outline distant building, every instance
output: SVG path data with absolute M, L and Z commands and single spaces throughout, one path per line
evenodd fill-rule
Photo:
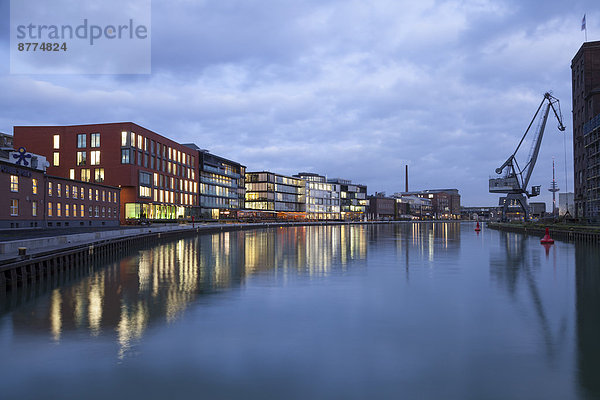
M 574 199 L 574 195 L 573 191 L 568 193 L 559 193 L 559 216 L 563 216 L 568 212 L 571 217 L 574 217 L 575 213 Z
M 546 214 L 546 203 L 544 202 L 530 202 L 529 204 L 530 212 L 530 216 L 533 218 L 543 218 Z
M 599 153 L 600 147 L 600 41 L 584 43 L 573 58 L 571 64 L 572 76 L 573 138 L 574 172 L 574 191 L 575 217 L 596 220 L 600 220 L 600 157 Z
M 424 220 L 433 218 L 433 208 L 431 199 L 412 195 L 407 195 L 400 193 L 396 193 L 392 196 L 396 199 L 396 219 L 408 219 L 406 218 Z
M 481 221 L 484 220 L 489 221 L 500 220 L 502 213 L 502 209 L 499 207 L 461 207 L 461 219 L 466 220 L 477 220 Z
M 437 189 L 433 190 L 428 190 L 400 193 L 401 196 L 407 195 L 430 199 L 432 203 L 432 210 L 434 219 L 460 219 L 461 214 L 460 205 L 460 195 L 457 189 Z
M 301 172 L 292 177 L 303 179 L 305 182 L 305 197 L 306 207 L 305 205 L 306 218 L 316 220 L 341 220 L 340 205 L 340 185 L 336 183 L 328 183 L 325 176 L 313 173 Z
M 367 194 L 367 185 L 353 184 L 351 180 L 347 180 L 338 178 L 330 179 L 327 182 L 338 184 L 340 188 L 340 203 L 341 219 L 346 220 L 362 220 L 366 215 L 368 205 Z
M 246 172 L 246 176 L 245 185 L 246 189 L 245 198 L 245 208 L 253 210 L 268 211 L 282 218 L 304 218 L 306 205 L 305 198 L 305 180 L 266 171 L 260 172 Z
M 369 220 L 394 220 L 396 215 L 396 199 L 382 195 L 377 194 L 373 196 L 368 196 L 369 203 L 368 212 L 367 212 Z

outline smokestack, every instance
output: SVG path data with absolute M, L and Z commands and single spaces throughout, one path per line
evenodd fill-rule
M 405 191 L 407 194 L 408 190 L 408 165 L 406 165 L 405 168 Z

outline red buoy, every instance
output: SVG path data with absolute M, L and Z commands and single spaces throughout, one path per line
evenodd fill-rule
M 475 231 L 477 232 L 481 231 L 481 229 L 478 220 L 476 226 Z
M 540 243 L 543 244 L 554 244 L 554 240 L 550 237 L 549 232 L 549 228 L 547 227 L 546 226 L 545 235 L 541 240 Z

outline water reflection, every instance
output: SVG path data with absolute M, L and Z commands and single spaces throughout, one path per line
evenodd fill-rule
M 90 336 L 113 336 L 118 346 L 118 357 L 122 358 L 134 351 L 135 345 L 154 323 L 171 323 L 201 296 L 237 287 L 250 275 L 267 273 L 285 277 L 291 274 L 318 276 L 327 275 L 334 266 L 346 267 L 352 260 L 365 259 L 367 254 L 366 228 L 362 226 L 314 226 L 294 228 L 228 232 L 178 240 L 140 251 L 104 266 L 83 279 L 54 288 L 47 294 L 21 305 L 11 312 L 14 333 L 47 331 L 54 342 L 59 342 L 66 334 L 87 332 Z
M 527 294 L 525 303 L 532 306 L 545 344 L 546 353 L 550 361 L 554 361 L 559 347 L 565 343 L 567 319 L 566 315 L 561 316 L 557 326 L 553 328 L 547 313 L 543 295 L 540 289 L 540 271 L 542 264 L 540 246 L 533 246 L 529 236 L 520 234 L 504 232 L 499 232 L 500 245 L 499 250 L 490 256 L 490 272 L 493 281 L 504 287 L 515 302 L 519 302 L 522 298 L 519 288 L 521 284 L 525 285 Z

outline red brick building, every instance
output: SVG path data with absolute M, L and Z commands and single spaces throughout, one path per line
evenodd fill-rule
M 65 126 L 14 126 L 14 147 L 24 146 L 28 151 L 43 155 L 49 160 L 48 174 L 85 182 L 91 182 L 120 187 L 120 214 L 122 223 L 130 219 L 148 219 L 156 221 L 174 220 L 195 215 L 198 211 L 198 151 L 180 144 L 131 122 Z
M 79 182 L 64 178 L 50 176 L 46 175 L 41 164 L 37 169 L 29 161 L 28 166 L 15 164 L 11 158 L 3 157 L 0 161 L 0 186 L 7 195 L 0 197 L 0 228 L 64 227 L 93 226 L 119 226 L 119 188 L 88 182 Z M 15 154 L 3 150 L 2 153 Z

